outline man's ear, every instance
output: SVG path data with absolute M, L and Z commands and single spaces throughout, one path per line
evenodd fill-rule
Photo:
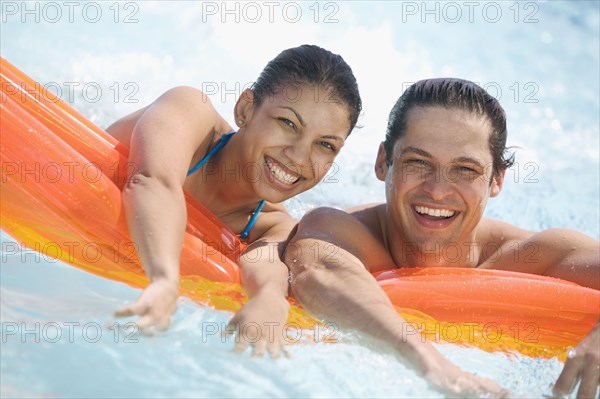
M 490 197 L 496 197 L 500 192 L 502 188 L 504 180 L 506 169 L 503 169 L 498 176 L 494 176 L 492 178 L 490 193 Z
M 238 127 L 242 127 L 250 121 L 255 108 L 254 105 L 254 93 L 249 89 L 245 89 L 241 94 L 236 103 L 234 110 L 235 122 Z
M 386 158 L 386 152 L 383 141 L 379 147 L 376 161 L 375 166 L 375 172 L 378 179 L 382 181 L 385 181 L 388 169 L 388 166 Z

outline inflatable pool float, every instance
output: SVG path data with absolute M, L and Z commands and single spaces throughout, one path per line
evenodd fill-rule
M 121 206 L 121 189 L 136 166 L 127 162 L 128 149 L 4 59 L 0 59 L 1 106 L 0 131 L 1 192 L 0 211 L 1 228 L 22 245 L 97 275 L 141 288 L 148 283 L 128 233 Z M 600 316 L 600 292 L 554 278 L 502 271 L 454 268 L 419 268 L 388 271 L 377 275 L 377 280 L 407 322 L 407 333 L 419 333 L 431 341 L 473 345 L 489 351 L 514 351 L 533 356 L 564 358 L 565 353 L 589 332 Z M 235 260 L 245 247 L 226 226 L 191 196 L 186 195 L 188 221 L 181 258 L 181 294 L 201 304 L 224 310 L 237 311 L 246 299 Z M 312 329 L 317 323 L 298 306 L 292 306 L 289 323 L 301 329 Z

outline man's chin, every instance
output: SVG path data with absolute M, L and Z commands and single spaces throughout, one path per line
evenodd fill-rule
M 460 244 L 448 237 L 432 237 L 430 235 L 426 237 L 413 237 L 406 245 L 406 250 L 411 250 L 427 255 L 434 255 L 438 253 L 443 253 L 451 251 L 454 248 L 460 248 Z

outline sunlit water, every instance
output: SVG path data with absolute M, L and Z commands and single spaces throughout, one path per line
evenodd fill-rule
M 533 230 L 559 226 L 575 229 L 599 239 L 599 15 L 597 2 L 514 2 L 479 3 L 470 11 L 466 3 L 428 3 L 427 13 L 421 2 L 341 2 L 251 3 L 231 3 L 228 15 L 220 2 L 174 2 L 76 3 L 70 16 L 68 7 L 58 1 L 56 11 L 44 3 L 26 3 L 2 1 L 1 54 L 101 126 L 149 102 L 171 86 L 186 84 L 204 89 L 229 121 L 237 95 L 281 49 L 313 42 L 343 55 L 356 72 L 365 104 L 360 129 L 353 133 L 324 184 L 288 202 L 289 209 L 297 216 L 317 205 L 341 207 L 384 200 L 382 183 L 371 173 L 377 146 L 382 139 L 389 109 L 408 83 L 430 76 L 455 76 L 477 81 L 498 97 L 509 115 L 509 145 L 518 146 L 516 167 L 508 171 L 503 193 L 488 204 L 487 215 Z M 8 236 L 3 235 L 1 273 L 1 318 L 2 324 L 1 397 L 94 397 L 437 397 L 424 381 L 387 351 L 374 349 L 352 335 L 343 334 L 339 344 L 290 344 L 291 359 L 255 359 L 230 353 L 233 343 L 209 332 L 226 322 L 232 314 L 209 309 L 182 298 L 170 332 L 153 338 L 128 335 L 128 330 L 109 329 L 114 309 L 135 299 L 140 291 L 83 272 L 31 252 L 15 252 Z M 562 366 L 559 361 L 533 359 L 439 344 L 439 349 L 462 368 L 495 379 L 521 398 L 547 395 Z

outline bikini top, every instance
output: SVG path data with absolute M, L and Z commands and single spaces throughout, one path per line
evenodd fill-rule
M 227 144 L 230 139 L 236 132 L 233 131 L 226 134 L 222 135 L 216 146 L 209 151 L 202 159 L 187 172 L 187 176 L 191 175 L 198 170 L 204 165 L 220 150 Z M 242 240 L 247 240 L 248 237 L 251 230 L 254 226 L 258 216 L 265 204 L 265 200 L 261 200 L 257 208 L 253 213 L 249 221 L 242 232 L 238 237 Z

